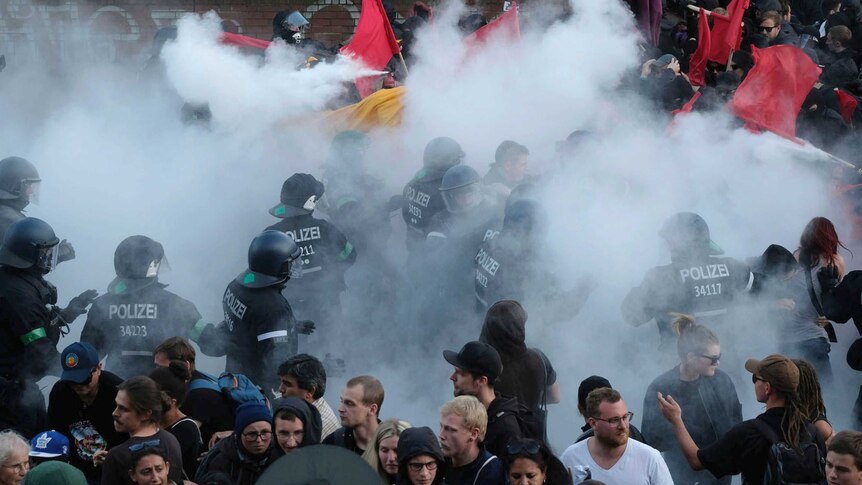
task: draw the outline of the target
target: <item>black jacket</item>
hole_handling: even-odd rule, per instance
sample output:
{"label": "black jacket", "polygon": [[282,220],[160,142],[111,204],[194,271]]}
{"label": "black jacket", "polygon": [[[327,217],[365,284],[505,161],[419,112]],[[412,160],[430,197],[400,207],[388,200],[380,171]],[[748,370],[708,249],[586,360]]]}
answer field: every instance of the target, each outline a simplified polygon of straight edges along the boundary
{"label": "black jacket", "polygon": [[273,445],[264,455],[257,457],[251,456],[241,450],[241,446],[237,441],[238,437],[234,435],[218,442],[206,456],[198,468],[194,482],[201,482],[208,474],[218,472],[230,475],[233,485],[253,485],[268,467],[278,456]]}
{"label": "black jacket", "polygon": [[[397,449],[397,453],[399,465],[399,474],[396,483],[398,485],[412,485],[409,479],[407,468],[407,463],[413,458],[420,455],[427,455],[433,457],[437,462],[440,471],[444,462],[444,457],[437,437],[431,429],[427,427],[418,427],[416,428],[410,428],[402,433],[398,441]],[[432,485],[437,485],[443,482],[443,474],[439,472],[436,475]]]}
{"label": "black jacket", "polygon": [[322,444],[341,447],[349,450],[361,456],[365,450],[359,448],[356,442],[352,428],[340,427],[336,431],[329,435],[324,439]]}
{"label": "black jacket", "polygon": [[487,430],[484,442],[486,449],[492,454],[496,456],[505,456],[507,446],[510,441],[522,438],[522,431],[518,420],[519,404],[516,398],[495,393],[496,397],[490,404],[487,410],[488,418]]}
{"label": "black jacket", "polygon": [[848,272],[837,286],[833,289],[821,292],[821,303],[824,314],[829,319],[838,323],[845,323],[852,318],[861,336],[862,334],[862,295],[862,271],[857,270]]}
{"label": "black jacket", "polygon": [[429,223],[435,215],[446,210],[444,202],[439,190],[445,170],[430,170],[423,167],[405,187],[403,191],[404,202],[402,208],[402,215],[407,227],[407,244],[408,250],[412,250],[425,239],[429,231]]}

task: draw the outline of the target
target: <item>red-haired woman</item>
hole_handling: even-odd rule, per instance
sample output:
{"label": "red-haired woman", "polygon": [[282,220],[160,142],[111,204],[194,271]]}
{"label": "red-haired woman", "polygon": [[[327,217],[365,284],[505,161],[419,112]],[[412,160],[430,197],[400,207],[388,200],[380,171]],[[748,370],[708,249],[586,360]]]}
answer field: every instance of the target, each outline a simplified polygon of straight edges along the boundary
{"label": "red-haired woman", "polygon": [[789,327],[783,332],[784,348],[783,352],[787,355],[808,360],[815,368],[820,380],[826,387],[830,387],[832,382],[832,372],[829,357],[831,347],[826,327],[832,324],[823,314],[820,305],[820,286],[817,273],[821,268],[832,266],[837,268],[839,279],[844,276],[845,268],[844,258],[838,253],[839,246],[844,247],[839,238],[831,221],[823,217],[816,217],[807,224],[802,234],[799,247],[794,254],[800,264],[800,270],[794,277],[796,291],[794,301],[793,317]]}

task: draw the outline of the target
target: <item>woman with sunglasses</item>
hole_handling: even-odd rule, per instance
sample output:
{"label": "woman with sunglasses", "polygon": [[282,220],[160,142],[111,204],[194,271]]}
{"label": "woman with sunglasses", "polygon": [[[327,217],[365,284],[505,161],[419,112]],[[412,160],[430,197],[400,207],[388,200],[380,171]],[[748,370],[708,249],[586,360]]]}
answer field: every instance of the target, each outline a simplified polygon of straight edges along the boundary
{"label": "woman with sunglasses", "polygon": [[506,451],[506,473],[509,485],[572,485],[573,481],[571,476],[561,461],[555,457],[549,448],[542,442],[530,439],[514,440],[508,444]]}
{"label": "woman with sunglasses", "polygon": [[233,485],[253,485],[271,463],[280,455],[273,445],[272,414],[267,406],[258,402],[246,402],[236,408],[234,433],[229,437],[221,440],[212,448],[198,468],[195,482],[202,482],[206,476],[215,473],[223,473],[231,477]]}
{"label": "woman with sunglasses", "polygon": [[169,476],[175,482],[182,483],[183,474],[181,449],[177,439],[170,433],[159,428],[163,410],[162,393],[154,380],[144,376],[138,376],[127,380],[119,385],[117,395],[115,399],[116,405],[113,416],[115,430],[122,433],[128,433],[130,439],[108,451],[98,451],[94,457],[94,464],[102,467],[101,483],[115,485],[134,485],[128,472],[131,468],[134,454],[146,448],[156,448],[162,451],[172,465]]}
{"label": "woman with sunglasses", "polygon": [[397,485],[437,485],[442,483],[443,479],[442,469],[444,462],[444,456],[436,435],[429,427],[415,427],[404,429],[401,433],[397,444],[398,468]]}
{"label": "woman with sunglasses", "polygon": [[730,476],[717,480],[707,471],[694,472],[679,449],[672,427],[662,415],[658,406],[657,393],[670,394],[682,406],[685,426],[700,449],[714,442],[736,424],[742,421],[741,406],[735,387],[728,375],[717,368],[721,358],[721,348],[718,336],[705,326],[699,325],[688,315],[677,315],[672,325],[675,332],[678,336],[677,347],[680,362],[676,367],[656,378],[649,386],[644,401],[643,434],[649,444],[662,452],[675,483],[730,484]]}

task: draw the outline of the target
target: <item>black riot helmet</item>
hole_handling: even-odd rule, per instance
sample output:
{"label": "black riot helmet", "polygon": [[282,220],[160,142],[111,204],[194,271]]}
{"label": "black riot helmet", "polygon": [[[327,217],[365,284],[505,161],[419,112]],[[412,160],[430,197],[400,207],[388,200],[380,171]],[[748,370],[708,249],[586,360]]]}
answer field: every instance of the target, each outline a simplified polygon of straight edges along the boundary
{"label": "black riot helmet", "polygon": [[707,223],[700,215],[689,212],[680,212],[667,219],[658,234],[670,245],[672,255],[699,254],[716,255],[723,254],[723,250],[711,240],[710,233]]}
{"label": "black riot helmet", "polygon": [[27,202],[34,202],[38,203],[39,193],[39,185],[41,179],[37,170],[33,164],[23,158],[13,156],[0,160],[0,198],[5,200],[20,199]]}
{"label": "black riot helmet", "polygon": [[148,237],[141,235],[136,235],[125,238],[118,246],[114,255],[114,267],[118,277],[137,279],[157,277],[165,255],[163,246],[158,242]]}
{"label": "black riot helmet", "polygon": [[49,272],[57,266],[58,254],[57,248],[60,241],[49,224],[40,219],[28,217],[17,221],[9,226],[5,234],[2,246],[0,246],[0,264],[7,266],[23,269],[35,267],[41,269],[43,273]]}
{"label": "black riot helmet", "polygon": [[276,217],[283,218],[293,217],[312,213],[316,205],[323,196],[325,189],[323,184],[310,174],[298,173],[293,175],[284,182],[281,190],[280,203],[269,210],[270,214]]}
{"label": "black riot helmet", "polygon": [[423,166],[427,169],[444,171],[462,162],[465,154],[458,142],[451,138],[447,137],[438,137],[433,139],[426,145],[423,155]]}
{"label": "black riot helmet", "polygon": [[301,249],[288,234],[274,230],[267,230],[256,236],[249,247],[248,256],[248,270],[237,276],[236,281],[244,286],[252,288],[262,288],[283,283],[289,279],[301,276],[302,268]]}
{"label": "black riot helmet", "polygon": [[448,169],[445,173],[441,182],[440,191],[447,209],[450,213],[457,213],[466,212],[482,203],[482,193],[481,177],[473,168],[466,165],[457,165]]}

